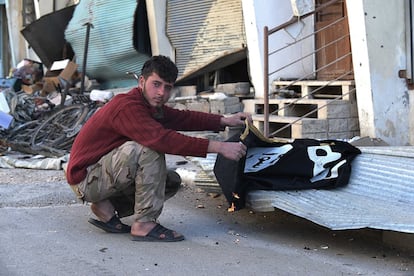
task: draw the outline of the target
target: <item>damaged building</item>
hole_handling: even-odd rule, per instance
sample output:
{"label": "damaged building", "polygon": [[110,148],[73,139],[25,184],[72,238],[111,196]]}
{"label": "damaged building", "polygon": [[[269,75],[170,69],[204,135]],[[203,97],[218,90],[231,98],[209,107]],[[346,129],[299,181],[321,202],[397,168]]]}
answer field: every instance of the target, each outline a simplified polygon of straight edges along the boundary
{"label": "damaged building", "polygon": [[198,1],[125,1],[121,3],[117,1],[84,1],[41,16],[38,20],[26,26],[21,32],[27,42],[27,46],[33,50],[43,64],[49,69],[55,60],[70,59],[78,64],[80,71],[85,70],[89,78],[98,80],[105,89],[129,86],[136,84],[124,73],[139,71],[146,59],[153,54],[162,54],[172,57],[179,69],[177,85],[196,85],[198,92],[207,91],[219,83],[240,82],[249,82],[247,62],[247,44],[242,13],[242,1],[203,1],[201,5]]}

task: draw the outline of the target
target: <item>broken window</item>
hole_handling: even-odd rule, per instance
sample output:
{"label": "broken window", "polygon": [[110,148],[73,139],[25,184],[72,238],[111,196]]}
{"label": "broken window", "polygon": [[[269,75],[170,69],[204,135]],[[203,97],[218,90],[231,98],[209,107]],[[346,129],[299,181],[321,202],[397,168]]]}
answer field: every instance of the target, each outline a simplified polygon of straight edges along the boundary
{"label": "broken window", "polygon": [[149,30],[147,16],[147,10],[145,1],[138,1],[137,7],[135,11],[134,17],[133,44],[134,47],[138,52],[152,56],[151,52],[151,48]]}

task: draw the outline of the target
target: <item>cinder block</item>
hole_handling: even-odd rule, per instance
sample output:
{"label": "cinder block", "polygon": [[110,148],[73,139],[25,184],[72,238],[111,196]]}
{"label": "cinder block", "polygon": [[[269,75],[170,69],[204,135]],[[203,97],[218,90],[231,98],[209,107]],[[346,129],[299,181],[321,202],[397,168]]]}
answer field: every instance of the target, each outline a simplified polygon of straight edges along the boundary
{"label": "cinder block", "polygon": [[348,121],[348,130],[352,131],[356,131],[359,132],[359,120],[356,116],[356,118],[349,118]]}
{"label": "cinder block", "polygon": [[257,101],[258,100],[252,99],[247,99],[242,101],[243,105],[244,106],[243,111],[251,114],[255,114],[256,112],[255,108]]}
{"label": "cinder block", "polygon": [[291,138],[295,139],[298,138],[303,138],[302,128],[302,124],[301,123],[297,123],[297,124],[291,126]]}
{"label": "cinder block", "polygon": [[308,133],[301,138],[315,139],[324,140],[329,139],[327,134],[326,132],[324,133]]}
{"label": "cinder block", "polygon": [[346,118],[340,118],[338,119],[328,119],[328,132],[330,133],[341,132],[349,130],[348,121],[348,119]]}
{"label": "cinder block", "polygon": [[248,82],[240,82],[236,83],[232,83],[218,84],[216,88],[215,89],[216,92],[222,92],[228,95],[245,95],[250,93],[250,83]]}
{"label": "cinder block", "polygon": [[187,102],[186,105],[188,110],[198,111],[202,112],[206,112],[209,113],[210,111],[210,105],[208,101],[199,101],[195,102],[191,101],[193,102]]}
{"label": "cinder block", "polygon": [[[349,139],[355,137],[359,132],[359,120],[357,114],[356,102],[352,100],[347,101],[343,100],[313,99],[269,99],[269,113],[272,114],[269,118],[269,132],[272,133],[284,126],[289,125],[289,126],[275,134],[276,137],[287,138],[304,138],[327,139]],[[252,113],[255,120],[260,121],[255,124],[262,132],[264,128],[264,99],[250,99],[243,101],[244,107],[244,111]],[[309,117],[298,120],[301,117],[305,115]]]}
{"label": "cinder block", "polygon": [[327,125],[327,120],[323,120],[319,119],[320,120],[312,119],[308,119],[304,118],[306,119],[301,120],[302,124],[302,132],[303,134],[316,133],[326,133],[327,131],[328,123]]}
{"label": "cinder block", "polygon": [[235,104],[230,106],[226,106],[225,113],[223,114],[232,114],[240,112],[243,110],[243,107],[241,103],[237,103],[239,104]]}
{"label": "cinder block", "polygon": [[195,96],[197,92],[197,89],[195,85],[193,86],[181,86],[177,87],[179,96],[182,97],[191,96]]}
{"label": "cinder block", "polygon": [[240,103],[231,105],[226,105],[221,103],[217,103],[211,103],[210,106],[210,112],[216,114],[231,114],[236,113],[242,111],[242,106]]}
{"label": "cinder block", "polygon": [[240,103],[240,99],[237,97],[227,97],[222,100],[220,101],[222,101],[227,105],[231,105]]}
{"label": "cinder block", "polygon": [[347,102],[343,101],[344,102],[332,102],[328,104],[326,111],[326,118],[349,118],[351,115],[349,103],[348,105]]}
{"label": "cinder block", "polygon": [[242,111],[242,106],[240,102],[238,97],[228,97],[222,100],[211,100],[210,103],[210,107],[211,113],[220,114],[227,114],[236,113]]}
{"label": "cinder block", "polygon": [[354,101],[350,101],[349,106],[350,104],[350,117],[357,117],[358,119],[358,108],[356,100]]}
{"label": "cinder block", "polygon": [[292,135],[292,139],[308,138],[311,139],[327,139],[327,133],[326,131],[318,132],[306,132],[305,134],[304,130],[306,130],[302,124],[296,123],[293,125],[292,126],[292,132],[291,130]]}

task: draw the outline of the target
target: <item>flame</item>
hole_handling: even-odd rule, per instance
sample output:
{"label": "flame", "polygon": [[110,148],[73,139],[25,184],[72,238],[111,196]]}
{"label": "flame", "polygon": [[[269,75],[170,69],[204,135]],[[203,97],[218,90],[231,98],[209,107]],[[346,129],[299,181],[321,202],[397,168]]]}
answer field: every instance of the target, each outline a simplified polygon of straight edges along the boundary
{"label": "flame", "polygon": [[234,203],[231,203],[231,205],[228,209],[228,212],[234,212],[236,208],[235,207]]}

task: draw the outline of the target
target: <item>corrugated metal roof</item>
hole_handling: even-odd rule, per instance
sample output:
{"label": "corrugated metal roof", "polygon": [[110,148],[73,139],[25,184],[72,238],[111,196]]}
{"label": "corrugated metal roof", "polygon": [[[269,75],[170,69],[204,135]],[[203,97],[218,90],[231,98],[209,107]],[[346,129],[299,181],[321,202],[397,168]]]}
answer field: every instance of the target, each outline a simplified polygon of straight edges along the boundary
{"label": "corrugated metal roof", "polygon": [[88,51],[86,71],[88,75],[94,78],[111,79],[122,78],[126,78],[125,72],[130,71],[139,72],[143,64],[149,57],[143,54],[139,54],[133,47],[133,30],[134,14],[137,4],[137,0],[126,0],[122,1],[112,0],[103,1],[91,0],[82,0],[76,8],[72,19],[69,23],[65,33],[66,40],[71,43],[73,49],[76,55],[76,62],[82,66],[86,36],[86,23],[91,23],[93,27],[90,32],[89,47]]}
{"label": "corrugated metal roof", "polygon": [[369,228],[414,233],[414,178],[414,147],[359,147],[363,153],[352,162],[352,174],[348,185],[334,190],[271,191],[253,191],[249,193],[247,200],[253,209],[259,211],[271,211],[277,208],[314,222],[334,230]]}
{"label": "corrugated metal roof", "polygon": [[169,0],[167,8],[167,34],[176,50],[176,63],[179,69],[179,78],[184,75],[208,64],[219,56],[223,56],[227,52],[231,53],[244,48],[246,44],[246,40],[243,21],[241,0]]}

